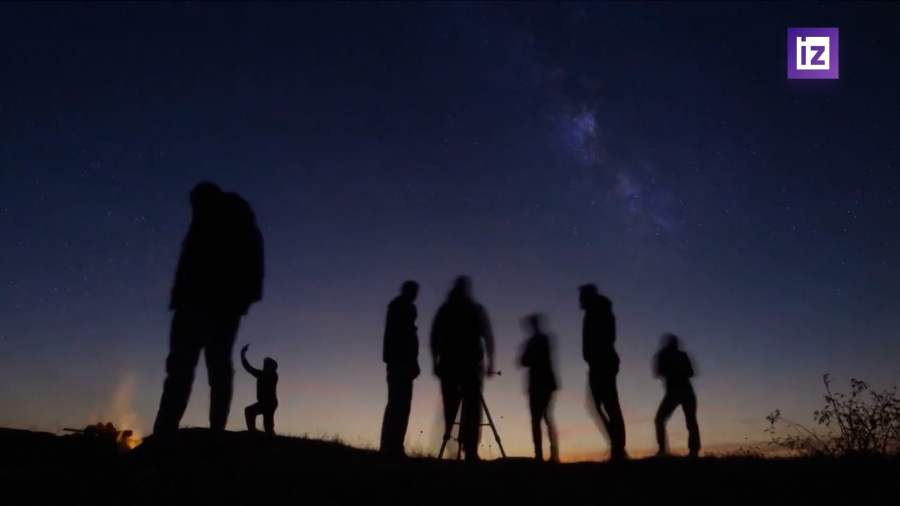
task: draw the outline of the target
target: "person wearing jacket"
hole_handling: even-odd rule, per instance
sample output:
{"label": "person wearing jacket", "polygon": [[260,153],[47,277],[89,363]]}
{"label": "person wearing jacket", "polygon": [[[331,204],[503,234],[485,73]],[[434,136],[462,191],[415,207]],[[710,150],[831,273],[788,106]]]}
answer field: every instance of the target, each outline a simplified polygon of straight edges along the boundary
{"label": "person wearing jacket", "polygon": [[418,364],[418,351],[419,347],[416,324],[417,312],[415,301],[418,294],[419,286],[416,282],[411,280],[403,283],[400,294],[392,300],[388,306],[383,341],[383,359],[387,369],[388,399],[383,418],[380,445],[380,451],[387,455],[405,457],[404,442],[408,426],[413,390],[413,382],[420,372]]}
{"label": "person wearing jacket", "polygon": [[477,462],[482,414],[482,391],[485,372],[485,354],[487,359],[487,376],[494,375],[494,340],[489,318],[483,306],[474,300],[471,294],[471,280],[466,276],[460,276],[456,280],[444,303],[439,309],[433,322],[431,334],[431,350],[435,375],[440,379],[444,411],[445,432],[443,440],[449,439],[456,414],[461,405],[459,439],[467,462]]}
{"label": "person wearing jacket", "polygon": [[528,384],[527,388],[531,421],[532,434],[536,461],[543,461],[543,441],[541,423],[546,423],[550,447],[550,462],[559,462],[559,455],[557,433],[552,414],[552,402],[553,396],[558,387],[558,383],[554,369],[552,356],[553,344],[552,337],[545,332],[543,323],[544,317],[540,314],[533,314],[523,319],[523,326],[529,335],[524,344],[519,359],[520,366],[528,369]]}
{"label": "person wearing jacket", "polygon": [[174,437],[188,403],[197,363],[202,352],[205,358],[210,390],[209,424],[214,433],[224,431],[229,414],[233,387],[233,372],[232,352],[241,319],[253,303],[261,300],[264,272],[263,239],[249,204],[237,194],[223,192],[216,184],[204,182],[195,186],[190,195],[192,220],[182,246],[169,306],[173,313],[169,339],[170,348],[166,363],[166,377],[153,432],[161,439]]}
{"label": "person wearing jacket", "polygon": [[620,362],[614,346],[616,338],[616,324],[610,299],[599,293],[596,286],[592,284],[587,284],[580,287],[580,305],[584,312],[582,338],[583,357],[589,367],[589,381],[590,389],[597,413],[605,426],[610,440],[611,460],[621,460],[627,458],[625,450],[626,439],[624,422],[620,406],[616,381]]}
{"label": "person wearing jacket", "polygon": [[692,361],[688,355],[681,348],[679,338],[673,334],[665,334],[662,339],[663,343],[661,348],[654,357],[654,373],[656,377],[663,379],[665,386],[665,393],[655,417],[655,425],[659,456],[664,456],[668,454],[666,427],[667,422],[677,407],[681,406],[684,414],[688,432],[688,439],[689,455],[697,458],[701,446],[699,428],[697,418],[697,402],[691,379],[695,373]]}

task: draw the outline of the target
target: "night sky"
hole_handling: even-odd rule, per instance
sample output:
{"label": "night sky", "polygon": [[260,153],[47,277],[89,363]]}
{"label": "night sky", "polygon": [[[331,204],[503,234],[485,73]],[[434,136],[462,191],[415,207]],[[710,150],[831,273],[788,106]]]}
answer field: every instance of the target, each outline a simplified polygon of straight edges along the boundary
{"label": "night sky", "polygon": [[[381,349],[385,307],[406,278],[418,279],[422,377],[417,380],[407,447],[427,449],[439,438],[439,395],[426,347],[432,318],[456,274],[469,274],[495,328],[501,377],[487,382],[485,394],[510,454],[531,455],[527,403],[515,361],[523,336],[518,320],[528,312],[545,311],[558,342],[556,359],[562,386],[555,405],[564,458],[594,457],[607,448],[586,409],[586,366],[582,360],[577,286],[592,281],[612,299],[618,320],[619,384],[631,454],[653,449],[652,418],[663,391],[650,368],[662,332],[678,333],[697,364],[700,429],[710,451],[764,439],[765,415],[778,407],[790,418],[809,422],[821,398],[821,375],[830,371],[843,387],[852,375],[886,388],[900,382],[900,63],[900,8],[886,5],[465,5],[3,5],[0,13],[0,425],[53,431],[104,419],[149,431],[161,391],[171,314],[166,309],[179,248],[189,222],[188,191],[198,181],[211,180],[244,196],[253,206],[266,241],[266,294],[243,321],[237,344],[249,343],[253,363],[270,354],[280,362],[278,431],[341,438],[353,444],[376,446],[386,394]],[[785,33],[790,26],[839,26],[841,75],[837,81],[787,81]],[[243,429],[242,407],[254,401],[253,378],[239,370],[229,429]],[[201,364],[184,424],[205,426],[208,392]],[[679,412],[669,424],[674,447],[686,444]]]}

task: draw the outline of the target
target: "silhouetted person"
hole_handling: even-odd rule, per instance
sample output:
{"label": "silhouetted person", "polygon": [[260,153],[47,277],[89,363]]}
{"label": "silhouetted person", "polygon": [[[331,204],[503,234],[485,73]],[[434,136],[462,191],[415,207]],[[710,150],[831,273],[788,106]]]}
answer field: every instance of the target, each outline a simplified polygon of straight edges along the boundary
{"label": "silhouetted person", "polygon": [[264,269],[262,238],[250,206],[236,194],[223,192],[214,184],[205,182],[197,185],[189,195],[193,213],[191,225],[183,242],[169,308],[174,311],[170,334],[170,351],[166,361],[166,377],[159,409],[154,425],[154,434],[164,440],[174,436],[187,405],[200,352],[204,352],[210,388],[210,426],[213,431],[224,431],[231,404],[233,376],[232,351],[241,318],[252,303],[261,300]]}
{"label": "silhouetted person", "polygon": [[539,314],[532,314],[523,321],[525,329],[530,334],[525,343],[519,360],[520,365],[528,369],[528,389],[532,434],[535,451],[535,458],[539,461],[543,461],[541,422],[546,422],[550,446],[550,460],[557,463],[559,458],[557,432],[552,417],[552,399],[558,385],[552,362],[552,338],[543,331],[543,317]]}
{"label": "silhouetted person", "polygon": [[587,284],[580,287],[580,306],[584,310],[583,329],[583,357],[589,366],[589,382],[592,395],[598,415],[605,425],[610,441],[611,459],[618,460],[626,458],[625,447],[625,427],[619,402],[616,381],[620,361],[614,347],[616,336],[616,326],[611,301],[599,293],[595,285]]}
{"label": "silhouetted person", "polygon": [[416,327],[417,309],[414,303],[420,286],[414,281],[405,281],[402,286],[400,294],[392,300],[388,306],[383,341],[383,360],[387,368],[388,399],[383,418],[380,446],[381,452],[395,456],[404,456],[404,441],[408,425],[413,389],[413,380],[419,375],[418,354],[419,346]]}
{"label": "silhouetted person", "polygon": [[481,398],[484,373],[484,355],[487,354],[487,375],[494,375],[494,347],[493,336],[488,316],[484,308],[471,297],[471,283],[468,277],[460,276],[456,280],[445,301],[436,314],[431,331],[431,350],[435,374],[440,378],[444,411],[445,439],[449,437],[457,411],[462,403],[460,419],[459,439],[467,461],[477,461],[482,412]]}
{"label": "silhouetted person", "polygon": [[688,432],[688,444],[690,456],[695,458],[699,453],[701,443],[697,418],[697,400],[690,380],[694,375],[694,369],[690,357],[680,349],[679,339],[674,334],[664,334],[661,348],[654,357],[654,370],[655,376],[664,379],[666,392],[655,417],[655,425],[658,448],[658,455],[665,456],[668,452],[666,429],[666,423],[677,407],[681,406],[684,413]]}
{"label": "silhouetted person", "polygon": [[246,355],[249,343],[241,348],[241,363],[244,369],[256,379],[257,402],[245,407],[245,415],[248,431],[256,433],[256,417],[262,414],[265,433],[269,435],[274,435],[274,414],[278,404],[276,392],[278,379],[277,369],[278,365],[276,361],[270,357],[264,358],[262,370],[254,368],[247,360]]}

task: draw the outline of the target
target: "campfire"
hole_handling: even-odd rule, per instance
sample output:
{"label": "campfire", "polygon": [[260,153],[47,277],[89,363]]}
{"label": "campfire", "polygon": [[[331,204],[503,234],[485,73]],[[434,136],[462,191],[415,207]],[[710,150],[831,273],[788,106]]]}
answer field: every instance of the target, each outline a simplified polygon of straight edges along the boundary
{"label": "campfire", "polygon": [[64,428],[64,431],[76,434],[81,437],[94,439],[116,445],[123,450],[130,450],[141,444],[141,438],[136,436],[133,430],[118,430],[112,422],[103,423],[89,424],[84,429]]}

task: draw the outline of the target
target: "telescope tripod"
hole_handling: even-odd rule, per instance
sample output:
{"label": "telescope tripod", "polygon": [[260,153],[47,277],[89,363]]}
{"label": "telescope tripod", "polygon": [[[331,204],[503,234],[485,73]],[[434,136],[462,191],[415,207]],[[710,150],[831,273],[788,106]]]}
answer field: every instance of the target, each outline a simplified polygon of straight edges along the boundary
{"label": "telescope tripod", "polygon": [[[462,400],[457,405],[453,423],[445,428],[445,431],[437,459],[442,459],[448,440],[455,439],[458,445],[457,460],[461,459],[462,447],[462,443],[460,439],[461,419],[461,412]],[[502,458],[507,458],[503,447],[500,436],[494,423],[488,407],[484,398],[483,393],[480,393],[480,400],[481,407],[487,419],[487,423],[481,422],[480,427],[486,426],[490,427],[501,454]],[[453,426],[459,426],[456,437],[453,438],[452,433]]]}

